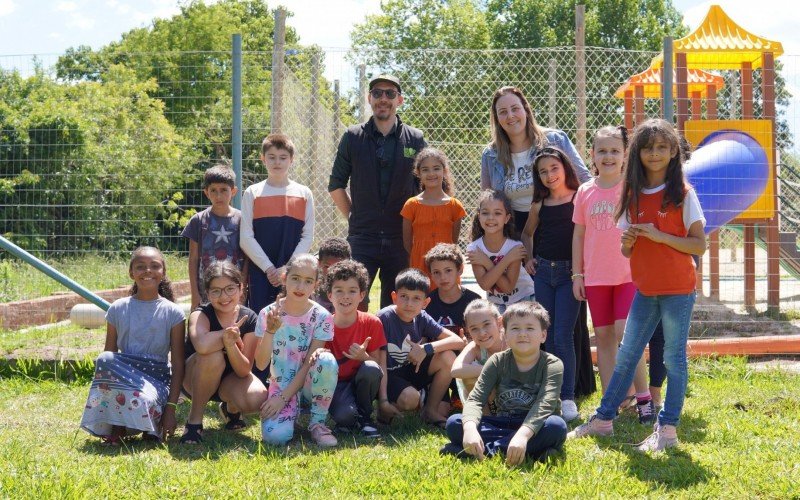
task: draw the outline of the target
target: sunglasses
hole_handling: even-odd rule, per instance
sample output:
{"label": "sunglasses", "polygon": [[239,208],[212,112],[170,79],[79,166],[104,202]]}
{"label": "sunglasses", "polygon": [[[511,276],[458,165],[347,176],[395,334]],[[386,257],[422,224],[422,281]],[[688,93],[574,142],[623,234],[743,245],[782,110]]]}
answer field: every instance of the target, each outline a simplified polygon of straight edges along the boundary
{"label": "sunglasses", "polygon": [[373,99],[379,99],[385,95],[389,99],[393,99],[397,97],[401,92],[391,89],[370,89],[370,94]]}

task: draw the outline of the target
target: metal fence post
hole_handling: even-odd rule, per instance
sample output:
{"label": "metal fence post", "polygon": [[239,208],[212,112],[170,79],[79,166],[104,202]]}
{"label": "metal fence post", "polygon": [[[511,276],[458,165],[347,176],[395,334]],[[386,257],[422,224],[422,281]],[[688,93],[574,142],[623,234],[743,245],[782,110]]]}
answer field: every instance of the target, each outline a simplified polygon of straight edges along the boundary
{"label": "metal fence post", "polygon": [[272,83],[271,116],[271,130],[273,133],[280,132],[282,128],[283,106],[284,61],[285,51],[285,26],[286,12],[283,7],[279,7],[275,12],[275,22],[272,61]]}
{"label": "metal fence post", "polygon": [[586,154],[586,132],[587,128],[586,103],[586,74],[585,51],[585,5],[576,5],[575,16],[576,30],[575,34],[576,42],[576,120],[576,145],[578,152],[582,156]]}
{"label": "metal fence post", "polygon": [[242,189],[242,82],[241,78],[242,68],[242,43],[241,34],[232,34],[232,82],[232,161],[236,179],[236,185],[237,191],[233,201],[233,206],[238,209],[241,209]]}
{"label": "metal fence post", "polygon": [[663,112],[663,119],[673,124],[674,116],[673,87],[673,40],[671,36],[665,36],[663,40],[663,55],[662,82]]}
{"label": "metal fence post", "polygon": [[549,107],[548,118],[548,126],[551,128],[557,128],[557,84],[556,80],[557,74],[557,61],[551,58],[548,62],[548,81],[549,85],[548,90]]}

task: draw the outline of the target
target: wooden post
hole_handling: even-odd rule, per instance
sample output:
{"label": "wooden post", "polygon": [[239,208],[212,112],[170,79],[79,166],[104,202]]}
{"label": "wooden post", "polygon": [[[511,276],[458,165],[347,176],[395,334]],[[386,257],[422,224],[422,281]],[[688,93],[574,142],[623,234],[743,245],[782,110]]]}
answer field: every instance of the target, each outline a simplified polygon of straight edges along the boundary
{"label": "wooden post", "polygon": [[[750,308],[755,307],[755,256],[756,252],[755,239],[755,225],[752,223],[746,223],[743,228],[744,242],[745,302],[745,307]],[[742,64],[740,75],[741,81],[741,101],[742,119],[754,119],[753,107],[752,68],[751,63],[747,62]]]}
{"label": "wooden post", "polygon": [[640,124],[645,120],[644,99],[644,90],[643,86],[636,86],[634,89],[634,121],[636,125]]}
{"label": "wooden post", "polygon": [[551,58],[548,62],[548,99],[549,103],[548,116],[548,126],[552,128],[557,128],[557,69],[557,61]]}
{"label": "wooden post", "polygon": [[359,94],[358,105],[358,115],[360,120],[364,122],[368,119],[366,115],[367,103],[367,91],[368,93],[366,74],[366,65],[362,63],[358,67],[358,90]]}
{"label": "wooden post", "polygon": [[575,16],[576,30],[575,39],[576,51],[576,108],[577,116],[576,147],[579,155],[583,156],[587,153],[586,144],[586,131],[587,127],[586,104],[586,79],[585,56],[585,5],[580,4],[575,6]]}
{"label": "wooden post", "polygon": [[688,118],[688,108],[689,104],[688,93],[688,82],[687,55],[683,52],[675,54],[676,64],[675,79],[677,99],[677,125],[678,131],[682,136],[684,132],[684,123]]}
{"label": "wooden post", "polygon": [[[710,298],[716,300],[720,300],[720,264],[719,260],[720,252],[720,231],[718,229],[709,235],[709,264],[710,286]],[[713,85],[707,85],[706,110],[706,120],[717,120],[717,106],[716,87]]]}
{"label": "wooden post", "polygon": [[280,132],[282,128],[283,104],[284,66],[285,42],[285,26],[286,12],[283,7],[279,7],[275,12],[275,21],[272,60],[272,85],[271,108],[271,130],[273,133]]}
{"label": "wooden post", "polygon": [[777,150],[775,133],[776,129],[775,124],[776,113],[775,104],[775,71],[774,56],[773,52],[763,53],[762,77],[763,119],[771,120],[773,124],[772,148],[774,162],[770,166],[773,170],[772,184],[775,207],[775,214],[767,223],[767,272],[768,276],[767,297],[768,310],[773,314],[777,314],[780,310],[780,260],[779,247],[780,243],[779,224],[780,202],[777,181],[777,168],[775,164],[777,160]]}
{"label": "wooden post", "polygon": [[702,118],[702,103],[701,92],[697,91],[693,91],[691,98],[691,116],[693,120],[698,120]]}
{"label": "wooden post", "polygon": [[630,131],[632,131],[634,124],[634,110],[633,112],[634,105],[633,92],[630,90],[626,90],[624,96],[624,124],[626,128]]}

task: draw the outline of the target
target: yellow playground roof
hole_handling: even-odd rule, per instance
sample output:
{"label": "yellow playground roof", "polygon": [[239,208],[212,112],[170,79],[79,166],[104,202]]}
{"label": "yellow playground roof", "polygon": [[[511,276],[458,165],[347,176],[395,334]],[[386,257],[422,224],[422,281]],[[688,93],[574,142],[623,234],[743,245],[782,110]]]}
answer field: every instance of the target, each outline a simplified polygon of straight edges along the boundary
{"label": "yellow playground roof", "polygon": [[[644,71],[630,77],[614,94],[616,98],[624,98],[625,92],[639,86],[644,87],[644,98],[660,98],[662,89],[661,73],[661,69],[651,67]],[[724,82],[721,76],[710,73],[697,69],[690,69],[688,72],[688,89],[689,95],[695,92],[701,92],[702,98],[707,95],[708,88],[709,84],[718,90],[724,87]],[[673,95],[677,93],[674,89]]]}
{"label": "yellow playground roof", "polygon": [[[783,54],[782,44],[750,33],[733,21],[722,9],[719,5],[712,5],[702,23],[690,34],[673,42],[673,53],[687,53],[687,68],[724,70],[733,69],[741,69],[742,63],[751,62],[753,70],[762,66],[762,53],[771,52],[777,57]],[[660,68],[663,64],[663,53],[653,59],[651,66]]]}

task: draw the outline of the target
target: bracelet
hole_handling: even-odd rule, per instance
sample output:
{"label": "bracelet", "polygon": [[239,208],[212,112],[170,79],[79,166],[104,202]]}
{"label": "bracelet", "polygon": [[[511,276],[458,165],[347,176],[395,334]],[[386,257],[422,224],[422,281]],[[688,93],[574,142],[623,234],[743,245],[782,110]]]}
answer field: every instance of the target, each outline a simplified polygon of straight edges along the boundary
{"label": "bracelet", "polygon": [[580,273],[575,273],[571,275],[571,280],[575,281],[574,280],[579,277],[583,279],[584,278],[584,274]]}
{"label": "bracelet", "polygon": [[278,330],[274,331],[270,331],[267,329],[265,329],[265,333],[272,335],[275,335],[277,331]]}
{"label": "bracelet", "polygon": [[178,407],[177,403],[169,402],[168,403],[167,401],[166,406],[171,406],[177,409]]}

